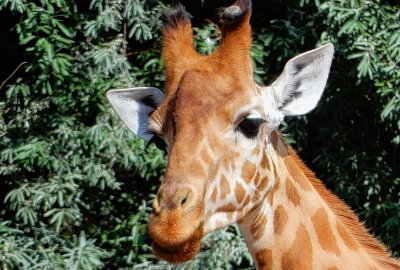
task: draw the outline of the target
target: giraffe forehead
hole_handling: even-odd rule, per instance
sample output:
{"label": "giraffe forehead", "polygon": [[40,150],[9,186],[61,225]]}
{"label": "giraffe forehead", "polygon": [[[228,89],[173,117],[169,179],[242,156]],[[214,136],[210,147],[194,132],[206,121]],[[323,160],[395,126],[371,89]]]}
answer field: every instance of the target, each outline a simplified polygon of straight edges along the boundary
{"label": "giraffe forehead", "polygon": [[197,134],[194,139],[199,137],[198,132],[205,133],[209,130],[214,133],[219,130],[226,131],[225,128],[231,128],[233,123],[243,115],[249,116],[251,118],[259,118],[263,113],[263,104],[258,87],[253,80],[238,80],[234,79],[228,74],[219,74],[206,69],[201,70],[190,70],[185,72],[181,77],[175,91],[168,93],[160,105],[151,116],[149,122],[155,131],[160,134],[165,134],[175,131],[185,129],[184,133]]}
{"label": "giraffe forehead", "polygon": [[244,107],[253,102],[255,93],[251,82],[237,80],[233,80],[229,75],[220,74],[216,74],[207,70],[191,70],[186,72],[182,77],[175,95],[174,110],[174,116],[178,122],[182,117],[185,123],[188,117],[196,117],[190,120],[200,119],[204,122],[204,119],[213,120],[219,120],[231,122],[240,108]]}

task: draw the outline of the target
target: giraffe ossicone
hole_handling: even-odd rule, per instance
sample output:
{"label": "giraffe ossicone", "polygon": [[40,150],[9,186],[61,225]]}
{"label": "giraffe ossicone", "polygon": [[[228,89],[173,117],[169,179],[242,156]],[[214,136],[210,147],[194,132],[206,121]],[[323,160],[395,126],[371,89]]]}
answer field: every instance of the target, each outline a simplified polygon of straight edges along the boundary
{"label": "giraffe ossicone", "polygon": [[282,73],[271,86],[259,86],[253,80],[252,62],[250,57],[251,35],[250,21],[251,0],[239,0],[224,12],[221,28],[222,41],[219,47],[209,56],[200,55],[194,48],[191,22],[182,5],[163,16],[163,58],[165,63],[166,83],[164,93],[156,88],[147,87],[111,90],[106,94],[112,106],[131,131],[149,141],[153,135],[162,138],[166,144],[169,157],[166,173],[153,205],[154,210],[150,217],[148,229],[153,242],[153,252],[160,257],[174,263],[179,263],[193,258],[199,251],[202,237],[210,232],[237,222],[258,269],[400,269],[399,263],[389,256],[384,246],[369,234],[351,210],[339,199],[328,191],[309,169],[304,165],[293,150],[283,142],[276,130],[286,116],[302,115],[314,109],[320,99],[326,83],[334,52],[333,45],[329,43],[321,47],[302,54],[288,61]]}

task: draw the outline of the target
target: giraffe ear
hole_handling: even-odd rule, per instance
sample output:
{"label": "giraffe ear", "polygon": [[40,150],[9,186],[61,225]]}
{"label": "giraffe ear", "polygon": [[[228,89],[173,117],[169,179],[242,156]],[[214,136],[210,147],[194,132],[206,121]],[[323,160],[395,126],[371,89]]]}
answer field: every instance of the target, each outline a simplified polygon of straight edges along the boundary
{"label": "giraffe ear", "polygon": [[275,103],[279,111],[286,116],[303,115],[315,108],[321,96],[326,84],[331,64],[333,57],[334,49],[333,45],[330,43],[319,48],[306,52],[295,57],[287,62],[283,71],[279,77],[270,87],[273,93]]}
{"label": "giraffe ear", "polygon": [[151,114],[160,104],[164,98],[164,94],[159,89],[150,87],[136,87],[138,88],[120,89],[109,90],[106,95],[113,108],[129,129],[135,134],[149,141],[153,135],[148,132],[148,119]]}

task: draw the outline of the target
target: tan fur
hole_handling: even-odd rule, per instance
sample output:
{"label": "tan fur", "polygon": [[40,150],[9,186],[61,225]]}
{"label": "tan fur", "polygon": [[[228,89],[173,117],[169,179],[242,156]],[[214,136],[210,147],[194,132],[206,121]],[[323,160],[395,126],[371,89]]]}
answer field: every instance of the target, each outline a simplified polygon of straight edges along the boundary
{"label": "tan fur", "polygon": [[220,191],[221,192],[220,199],[223,200],[228,196],[231,191],[230,186],[225,176],[221,176],[221,180]]}
{"label": "tan fur", "polygon": [[[277,132],[272,132],[269,141],[266,128],[262,128],[257,139],[247,141],[245,147],[237,132],[239,109],[252,105],[252,109],[261,107],[259,93],[252,77],[252,62],[250,57],[251,37],[250,17],[251,13],[251,0],[239,0],[235,3],[243,13],[237,20],[224,22],[222,26],[222,43],[211,56],[202,56],[195,51],[190,20],[182,8],[169,15],[163,29],[164,42],[163,54],[166,70],[166,88],[164,101],[150,117],[150,121],[160,129],[156,132],[168,143],[169,159],[165,176],[154,203],[154,213],[150,215],[149,233],[153,240],[153,250],[156,255],[176,264],[193,258],[199,250],[201,239],[206,233],[238,221],[242,229],[250,228],[246,240],[260,269],[297,269],[310,270],[322,264],[322,269],[341,269],[340,263],[342,259],[357,260],[350,265],[363,265],[363,258],[369,260],[365,265],[391,270],[400,269],[399,263],[390,258],[384,246],[369,235],[350,208],[328,190],[303,163],[292,149],[286,147]],[[267,149],[267,142],[274,146],[271,154]]]}
{"label": "tan fur", "polygon": [[288,221],[288,215],[285,209],[282,205],[279,205],[276,209],[274,215],[274,234],[279,235],[283,232],[286,225]]}
{"label": "tan fur", "polygon": [[308,232],[303,224],[300,224],[298,231],[296,233],[296,237],[291,247],[286,251],[282,257],[281,264],[281,269],[309,270],[313,269],[312,264],[313,258],[312,260],[313,254],[312,245],[310,237]]}
{"label": "tan fur", "polygon": [[293,184],[291,179],[287,178],[289,179],[286,179],[286,193],[287,197],[291,203],[292,202],[295,206],[299,206],[300,204],[300,197],[299,193],[298,193],[296,188]]}
{"label": "tan fur", "polygon": [[311,218],[315,232],[316,232],[319,243],[324,250],[333,254],[337,256],[341,256],[341,251],[340,251],[330,223],[328,216],[326,212],[323,208],[320,208]]}
{"label": "tan fur", "polygon": [[235,188],[235,193],[236,199],[239,204],[241,204],[244,198],[245,194],[245,189],[244,189],[242,184],[238,183]]}
{"label": "tan fur", "polygon": [[245,183],[249,183],[252,181],[257,169],[255,164],[250,162],[246,161],[243,167],[242,168],[242,179],[243,179],[247,182]]}
{"label": "tan fur", "polygon": [[255,256],[255,258],[259,268],[262,269],[272,269],[273,264],[272,251],[273,250],[268,249],[264,249],[259,251],[258,251]]}
{"label": "tan fur", "polygon": [[328,205],[330,208],[349,231],[356,241],[362,245],[368,252],[384,269],[393,270],[400,270],[400,264],[394,259],[390,257],[385,246],[371,236],[365,228],[359,221],[357,217],[347,205],[335,195],[331,193],[315,175],[302,161],[294,150],[289,146],[289,155],[292,157],[293,161],[305,175],[322,198]]}

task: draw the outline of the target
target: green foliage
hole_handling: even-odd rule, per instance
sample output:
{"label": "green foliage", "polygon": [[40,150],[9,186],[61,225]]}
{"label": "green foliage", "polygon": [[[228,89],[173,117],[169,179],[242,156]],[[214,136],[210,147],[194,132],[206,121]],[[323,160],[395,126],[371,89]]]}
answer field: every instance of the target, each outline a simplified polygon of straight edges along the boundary
{"label": "green foliage", "polygon": [[[102,239],[103,230],[112,230],[120,220],[131,218],[129,214],[119,213],[120,209],[138,206],[124,195],[134,181],[149,181],[161,176],[165,163],[164,154],[153,146],[147,148],[144,141],[130,134],[110,111],[105,101],[105,91],[117,86],[128,86],[136,83],[135,76],[141,76],[139,68],[136,73],[129,73],[133,69],[126,56],[126,41],[123,34],[105,35],[111,29],[117,31],[124,21],[137,16],[137,8],[146,16],[155,12],[151,7],[140,2],[104,3],[104,9],[99,1],[94,1],[99,12],[79,13],[76,5],[61,1],[26,2],[21,9],[16,3],[5,1],[0,3],[2,9],[6,8],[19,13],[20,21],[14,28],[17,33],[27,61],[23,75],[15,79],[15,83],[8,85],[5,94],[1,94],[0,180],[7,193],[4,199],[5,210],[1,218],[10,229],[0,233],[4,239],[0,244],[0,250],[4,251],[3,268],[38,269],[101,269],[118,250],[108,249],[108,239]],[[133,230],[144,222],[133,219],[119,234],[112,236],[117,238],[131,230],[134,238],[144,234]],[[149,25],[143,25],[141,34],[136,36],[139,41],[149,37],[152,28],[158,27],[149,21]],[[117,6],[113,13],[103,20],[100,16]],[[96,32],[87,30],[87,25],[96,25]],[[127,25],[128,30],[136,25],[132,23]],[[129,4],[129,10],[119,9]],[[81,37],[82,29],[86,29],[85,36]],[[115,21],[106,21],[116,16]],[[88,18],[98,18],[93,22]]]}
{"label": "green foliage", "polygon": [[[150,205],[166,166],[165,153],[130,134],[114,114],[105,100],[105,92],[112,88],[146,85],[164,88],[163,64],[160,58],[160,14],[168,2],[128,0],[82,2],[60,0],[54,1],[0,0],[0,11],[17,21],[12,30],[18,37],[19,46],[24,60],[18,72],[0,90],[0,199],[2,203],[0,214],[0,262],[2,269],[222,269],[253,268],[252,260],[235,225],[211,234],[204,239],[202,251],[193,261],[175,267],[158,260],[151,254],[145,225],[151,209]],[[399,152],[400,120],[399,67],[400,55],[399,6],[367,0],[359,1],[304,1],[299,3],[276,1],[268,5],[272,10],[262,7],[262,1],[255,1],[253,45],[252,50],[255,78],[260,83],[269,83],[278,76],[288,58],[328,41],[333,42],[336,49],[334,65],[323,100],[317,110],[308,116],[288,120],[282,130],[288,142],[295,144],[306,161],[328,185],[357,211],[365,222],[395,253],[400,251],[400,201]],[[215,24],[194,28],[196,49],[204,54],[210,54],[221,41]],[[11,63],[10,72],[20,63]],[[204,6],[212,1],[201,1]]]}
{"label": "green foliage", "polygon": [[[398,228],[400,221],[400,185],[399,168],[394,164],[398,158],[400,143],[400,72],[398,67],[400,62],[400,16],[399,7],[366,0],[364,1],[350,1],[345,4],[341,1],[328,1],[321,3],[318,7],[321,13],[326,19],[325,23],[327,27],[321,37],[329,37],[337,45],[339,61],[348,62],[355,74],[348,76],[354,81],[348,86],[343,82],[331,85],[337,87],[336,92],[350,92],[358,87],[357,96],[344,93],[338,97],[331,96],[332,101],[339,102],[347,95],[353,100],[359,98],[359,104],[352,106],[356,109],[351,117],[349,113],[344,113],[343,117],[349,117],[349,128],[359,128],[358,140],[370,140],[370,143],[355,142],[358,138],[343,137],[343,145],[351,149],[349,142],[356,147],[356,151],[339,151],[343,165],[336,164],[326,171],[329,173],[347,168],[349,172],[343,176],[336,189],[339,193],[352,200],[352,205],[358,209],[369,226],[398,254],[400,250],[400,236]],[[354,191],[358,196],[351,198]],[[326,165],[332,163],[330,157]],[[344,73],[343,66],[339,71]],[[348,190],[349,184],[354,186]],[[373,108],[365,109],[368,105]],[[335,74],[339,82],[339,76]],[[327,179],[333,182],[331,177]]]}
{"label": "green foliage", "polygon": [[348,59],[355,59],[357,66],[357,77],[359,82],[364,81],[368,79],[372,81],[375,89],[380,98],[380,117],[393,133],[393,141],[396,146],[400,144],[400,71],[398,67],[400,62],[400,13],[398,7],[387,5],[383,5],[375,1],[366,1],[350,1],[344,5],[342,1],[332,1],[323,3],[318,7],[326,16],[326,25],[328,26],[324,34],[331,36],[333,41],[338,44],[344,41],[346,45],[349,44],[346,48],[339,47]]}

